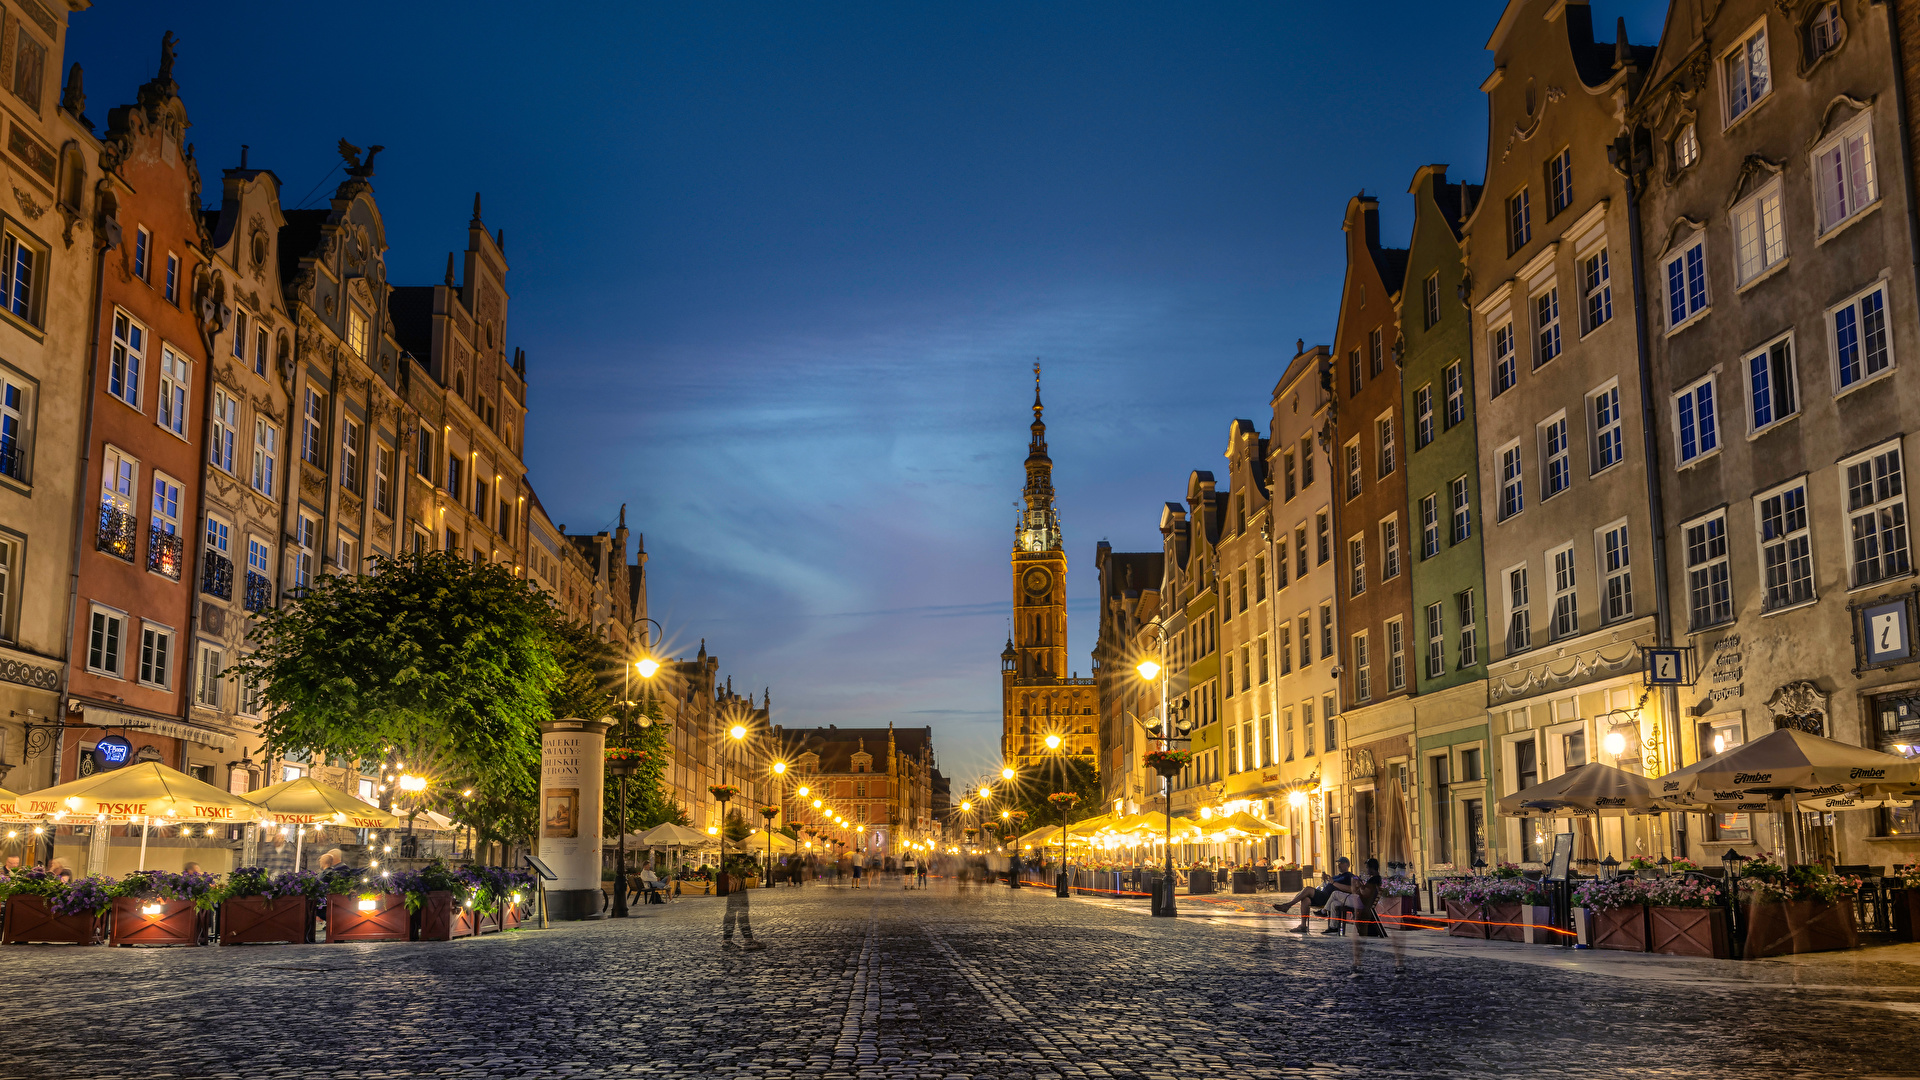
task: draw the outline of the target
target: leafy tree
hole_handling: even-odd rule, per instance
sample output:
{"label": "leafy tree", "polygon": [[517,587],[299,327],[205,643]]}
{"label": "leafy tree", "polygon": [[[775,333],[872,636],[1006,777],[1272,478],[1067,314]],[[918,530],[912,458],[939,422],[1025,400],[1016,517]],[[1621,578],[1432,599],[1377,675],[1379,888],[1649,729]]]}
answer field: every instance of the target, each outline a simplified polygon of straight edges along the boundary
{"label": "leafy tree", "polygon": [[270,749],[280,752],[308,749],[360,759],[424,761],[436,773],[470,777],[476,797],[499,804],[498,822],[508,820],[507,804],[524,804],[530,833],[540,757],[539,724],[551,716],[550,702],[564,674],[552,642],[553,605],[545,595],[500,564],[476,564],[442,552],[377,558],[369,575],[322,575],[282,606],[264,611],[249,636],[256,649],[229,671],[261,688],[267,715],[260,726]]}
{"label": "leafy tree", "polygon": [[1020,776],[1013,788],[1010,808],[1027,810],[1026,830],[1059,823],[1060,811],[1048,802],[1048,796],[1057,792],[1072,792],[1080,797],[1077,807],[1067,815],[1069,822],[1095,817],[1103,812],[1101,787],[1094,759],[1086,755],[1062,755],[1041,760],[1029,775]]}

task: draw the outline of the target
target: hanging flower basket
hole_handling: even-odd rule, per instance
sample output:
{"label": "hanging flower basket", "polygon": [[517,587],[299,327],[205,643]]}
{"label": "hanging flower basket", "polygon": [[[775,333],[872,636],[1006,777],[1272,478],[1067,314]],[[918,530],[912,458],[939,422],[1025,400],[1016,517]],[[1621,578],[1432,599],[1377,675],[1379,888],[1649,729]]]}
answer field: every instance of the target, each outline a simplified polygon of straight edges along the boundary
{"label": "hanging flower basket", "polygon": [[1077,793],[1065,792],[1057,792],[1048,796],[1048,802],[1058,810],[1064,813],[1069,811],[1076,807],[1080,801],[1080,797]]}
{"label": "hanging flower basket", "polygon": [[626,747],[606,747],[605,752],[605,768],[608,775],[619,777],[630,777],[636,775],[649,759],[648,751]]}
{"label": "hanging flower basket", "polygon": [[759,808],[759,812],[764,819],[770,821],[780,813],[780,808],[776,806],[764,806]]}
{"label": "hanging flower basket", "polygon": [[1145,754],[1145,763],[1163,777],[1170,778],[1176,776],[1190,765],[1192,760],[1192,753],[1187,751],[1156,750]]}
{"label": "hanging flower basket", "polygon": [[708,789],[712,797],[723,804],[729,802],[731,798],[739,793],[739,788],[732,785],[709,785]]}

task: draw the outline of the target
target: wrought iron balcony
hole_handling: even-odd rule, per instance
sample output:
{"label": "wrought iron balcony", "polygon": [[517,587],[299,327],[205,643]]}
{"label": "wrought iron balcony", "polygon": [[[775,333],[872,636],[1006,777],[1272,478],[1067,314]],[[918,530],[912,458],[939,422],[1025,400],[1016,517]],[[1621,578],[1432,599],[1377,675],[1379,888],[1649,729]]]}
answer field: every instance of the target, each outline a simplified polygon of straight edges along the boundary
{"label": "wrought iron balcony", "polygon": [[210,548],[204,551],[200,588],[203,593],[225,600],[231,598],[233,579],[233,565],[230,557]]}
{"label": "wrought iron balcony", "polygon": [[245,576],[243,600],[244,607],[251,612],[260,612],[273,604],[273,586],[269,579],[250,569]]}
{"label": "wrought iron balcony", "polygon": [[101,505],[97,535],[97,549],[132,563],[135,559],[135,539],[138,521],[134,514],[108,502]]}
{"label": "wrought iron balcony", "polygon": [[147,569],[174,580],[181,578],[184,551],[183,539],[179,534],[166,531],[160,526],[156,525],[150,528],[147,564]]}
{"label": "wrought iron balcony", "polygon": [[25,481],[25,448],[11,437],[0,438],[0,473],[16,480]]}

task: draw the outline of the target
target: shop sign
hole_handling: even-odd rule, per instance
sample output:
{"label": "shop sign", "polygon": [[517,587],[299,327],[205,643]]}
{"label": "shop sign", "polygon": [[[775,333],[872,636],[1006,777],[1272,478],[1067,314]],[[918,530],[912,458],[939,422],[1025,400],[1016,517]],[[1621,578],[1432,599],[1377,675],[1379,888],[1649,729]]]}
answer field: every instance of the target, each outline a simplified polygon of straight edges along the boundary
{"label": "shop sign", "polygon": [[126,765],[131,761],[133,750],[132,744],[123,736],[111,735],[100,739],[94,749],[95,767],[105,770],[116,769]]}

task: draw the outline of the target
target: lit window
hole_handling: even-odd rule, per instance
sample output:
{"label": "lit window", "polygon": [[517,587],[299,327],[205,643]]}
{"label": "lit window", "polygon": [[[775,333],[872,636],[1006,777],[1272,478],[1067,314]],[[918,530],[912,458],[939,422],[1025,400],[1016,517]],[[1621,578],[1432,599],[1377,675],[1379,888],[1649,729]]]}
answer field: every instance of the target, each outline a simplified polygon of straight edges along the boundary
{"label": "lit window", "polygon": [[1734,206],[1731,216],[1737,280],[1743,285],[1784,260],[1787,254],[1780,199],[1781,189],[1777,181]]}
{"label": "lit window", "polygon": [[355,354],[364,358],[368,355],[369,322],[367,316],[357,307],[349,306],[347,334],[349,346]]}
{"label": "lit window", "polygon": [[1878,195],[1871,130],[1871,113],[1855,119],[1839,132],[1815,149],[1813,167],[1821,230],[1824,234],[1877,202]]}
{"label": "lit window", "polygon": [[1558,639],[1576,635],[1579,628],[1574,550],[1570,545],[1551,554],[1554,576],[1554,607],[1551,638]]}
{"label": "lit window", "polygon": [[1695,125],[1689,122],[1673,137],[1672,146],[1676,167],[1682,169],[1692,166],[1699,160],[1700,148]]}
{"label": "lit window", "polygon": [[1770,71],[1766,31],[1764,26],[1738,44],[1723,57],[1722,68],[1726,83],[1727,117],[1729,122],[1743,115],[1766,96],[1770,89]]}
{"label": "lit window", "polygon": [[1602,528],[1598,552],[1603,579],[1602,598],[1602,623],[1612,623],[1631,616],[1633,612],[1630,557],[1627,526],[1621,523]]}

